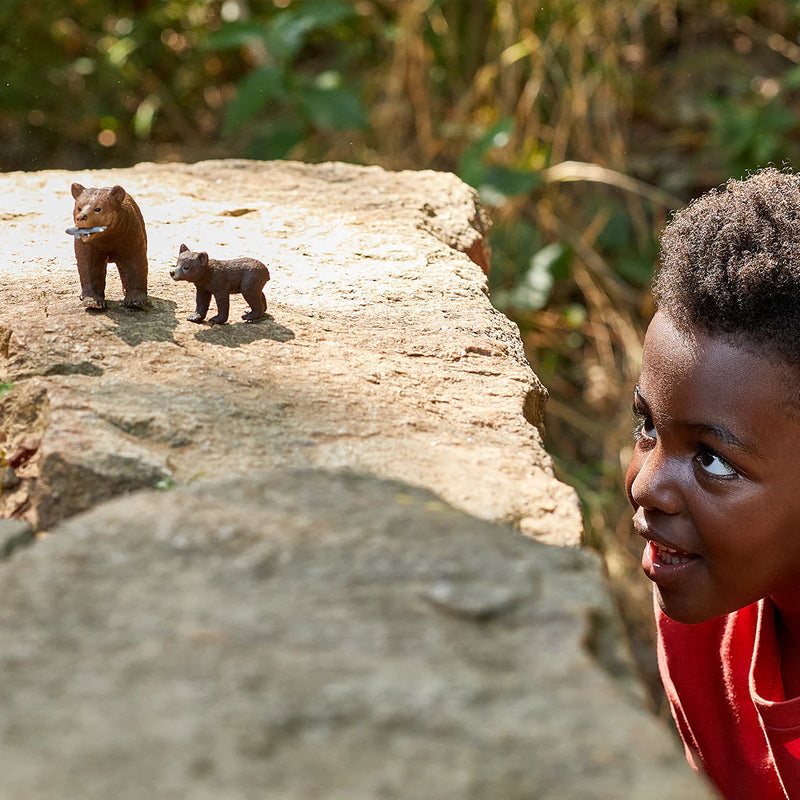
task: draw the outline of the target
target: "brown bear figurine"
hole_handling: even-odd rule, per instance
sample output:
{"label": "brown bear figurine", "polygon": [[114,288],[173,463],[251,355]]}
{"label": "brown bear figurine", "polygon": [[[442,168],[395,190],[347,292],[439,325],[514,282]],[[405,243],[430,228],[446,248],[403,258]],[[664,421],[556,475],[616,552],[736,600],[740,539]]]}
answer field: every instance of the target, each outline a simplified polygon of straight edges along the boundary
{"label": "brown bear figurine", "polygon": [[241,293],[251,310],[241,316],[244,321],[260,320],[266,313],[266,299],[262,290],[270,277],[267,266],[255,259],[244,257],[227,260],[210,259],[206,252],[193,252],[182,243],[175,268],[169,271],[174,281],[186,280],[196,285],[196,311],[187,318],[191,322],[202,322],[206,316],[212,294],[217,304],[217,314],[208,320],[209,324],[223,324],[228,321],[230,293]]}
{"label": "brown bear figurine", "polygon": [[74,236],[74,246],[81,287],[81,299],[85,308],[101,309],[106,307],[105,292],[107,264],[112,261],[118,267],[124,294],[123,305],[141,309],[147,304],[147,280],[148,272],[146,228],[142,214],[133,198],[120,186],[101,188],[87,188],[74,182],[70,188],[75,204],[73,214],[75,226],[66,232]]}

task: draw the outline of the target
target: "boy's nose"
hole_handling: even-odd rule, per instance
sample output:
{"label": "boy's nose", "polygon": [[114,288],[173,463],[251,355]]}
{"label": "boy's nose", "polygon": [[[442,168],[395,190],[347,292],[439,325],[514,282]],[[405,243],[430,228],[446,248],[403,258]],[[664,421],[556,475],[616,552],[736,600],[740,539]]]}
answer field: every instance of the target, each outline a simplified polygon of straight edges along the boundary
{"label": "boy's nose", "polygon": [[649,510],[660,511],[667,514],[676,514],[682,509],[682,497],[677,473],[678,465],[666,456],[657,444],[649,453],[634,456],[629,473],[629,498],[634,505]]}

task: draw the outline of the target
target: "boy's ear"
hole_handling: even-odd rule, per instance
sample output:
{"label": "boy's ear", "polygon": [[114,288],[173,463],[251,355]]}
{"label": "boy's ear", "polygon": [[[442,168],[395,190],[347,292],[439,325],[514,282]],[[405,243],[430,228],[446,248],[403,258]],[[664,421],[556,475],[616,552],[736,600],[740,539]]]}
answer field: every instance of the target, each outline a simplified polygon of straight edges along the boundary
{"label": "boy's ear", "polygon": [[76,199],[85,191],[85,187],[78,183],[72,183],[71,188],[71,193],[74,199]]}
{"label": "boy's ear", "polygon": [[110,195],[116,202],[120,203],[124,200],[126,192],[123,187],[119,185],[114,185],[110,191]]}
{"label": "boy's ear", "polygon": [[179,249],[179,253],[181,253],[189,251],[189,248],[183,243],[182,242]]}

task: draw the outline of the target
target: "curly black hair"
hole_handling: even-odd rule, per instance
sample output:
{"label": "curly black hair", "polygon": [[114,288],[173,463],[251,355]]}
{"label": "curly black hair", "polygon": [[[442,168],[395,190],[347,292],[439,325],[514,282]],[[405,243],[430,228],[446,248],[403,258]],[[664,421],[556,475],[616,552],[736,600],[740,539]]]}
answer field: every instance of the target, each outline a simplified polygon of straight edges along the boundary
{"label": "curly black hair", "polygon": [[661,236],[661,263],[654,280],[653,289],[656,304],[679,324],[696,326],[713,335],[724,335],[782,357],[795,367],[800,367],[800,175],[768,167],[743,180],[730,180],[723,190],[711,190],[674,215]]}

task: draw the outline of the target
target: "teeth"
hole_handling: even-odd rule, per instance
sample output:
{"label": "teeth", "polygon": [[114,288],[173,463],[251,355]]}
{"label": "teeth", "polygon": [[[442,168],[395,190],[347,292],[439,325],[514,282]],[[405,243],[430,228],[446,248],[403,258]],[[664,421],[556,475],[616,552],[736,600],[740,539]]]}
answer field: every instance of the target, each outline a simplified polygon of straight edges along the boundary
{"label": "teeth", "polygon": [[692,560],[691,556],[681,553],[677,550],[656,544],[658,559],[662,564],[669,565],[673,565],[686,563]]}

